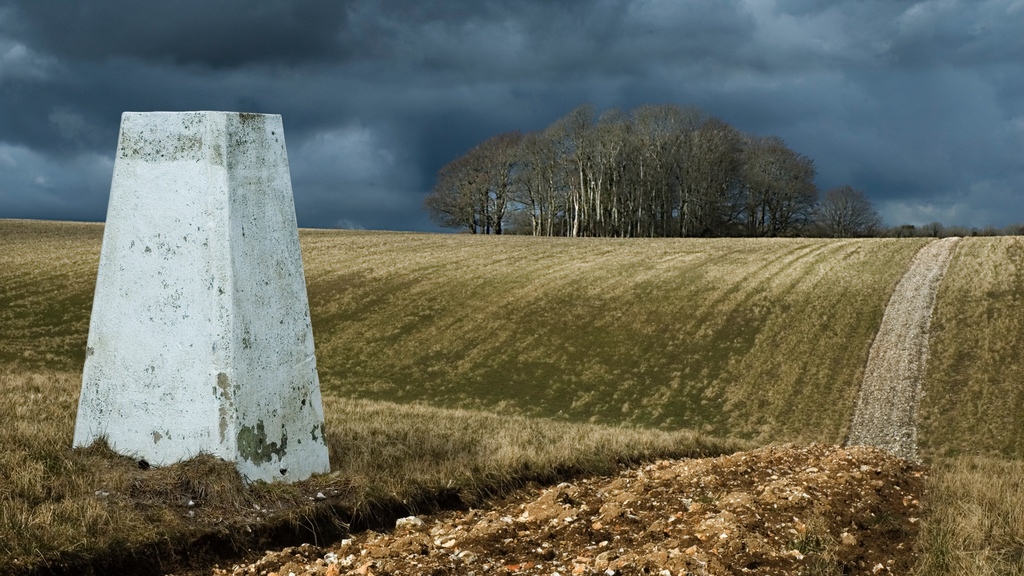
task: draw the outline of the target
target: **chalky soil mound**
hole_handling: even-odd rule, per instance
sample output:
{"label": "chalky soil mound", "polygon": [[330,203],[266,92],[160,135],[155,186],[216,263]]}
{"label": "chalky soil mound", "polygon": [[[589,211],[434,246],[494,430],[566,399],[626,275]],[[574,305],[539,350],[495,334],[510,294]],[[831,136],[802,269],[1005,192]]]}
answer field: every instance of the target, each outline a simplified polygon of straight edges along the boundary
{"label": "chalky soil mound", "polygon": [[398,529],[388,533],[364,532],[327,549],[308,545],[267,553],[259,562],[214,570],[213,575],[357,575],[628,574],[904,574],[912,567],[924,473],[918,466],[882,450],[865,447],[812,447],[773,447],[711,459],[661,461],[609,477],[588,478],[552,487],[528,489],[487,509],[454,512],[400,520]]}
{"label": "chalky soil mound", "polygon": [[947,238],[929,243],[916,255],[907,272],[897,285],[885,310],[881,324],[871,348],[850,431],[848,445],[876,446],[908,459],[917,459],[916,413],[919,404],[921,378],[925,371],[928,353],[928,335],[937,292],[953,254],[959,238]]}

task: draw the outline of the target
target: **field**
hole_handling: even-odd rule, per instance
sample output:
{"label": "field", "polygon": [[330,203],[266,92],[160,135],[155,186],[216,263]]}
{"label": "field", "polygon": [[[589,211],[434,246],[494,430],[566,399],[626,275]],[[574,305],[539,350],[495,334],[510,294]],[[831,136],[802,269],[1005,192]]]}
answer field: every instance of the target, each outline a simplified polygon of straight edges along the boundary
{"label": "field", "polygon": [[955,256],[938,297],[932,328],[931,357],[928,368],[928,390],[922,401],[921,426],[927,449],[933,454],[952,455],[967,454],[1024,459],[1024,288],[1024,237],[1008,238],[975,238],[963,243]]}
{"label": "field", "polygon": [[[160,501],[187,488],[214,501],[233,503],[301,502],[318,491],[336,491],[352,511],[412,502],[427,507],[450,493],[469,500],[532,479],[610,470],[618,463],[672,455],[719,454],[754,445],[792,441],[841,443],[845,438],[867,354],[890,293],[924,239],[576,240],[304,230],[300,233],[335,475],[301,487],[242,489],[214,465],[147,475],[101,449],[68,451],[102,231],[101,225],[0,221],[0,410],[9,417],[0,425],[0,565],[94,556],[110,545],[191,538],[179,508]],[[939,294],[919,434],[924,459],[933,465],[921,573],[980,573],[977,561],[1002,573],[1024,570],[1024,538],[1016,530],[1022,481],[1024,370],[1024,243],[1021,238],[964,239]],[[953,529],[965,511],[976,511],[979,525],[966,534]],[[100,492],[131,496],[132,507],[95,497]],[[989,479],[975,490],[964,490],[967,477]]]}
{"label": "field", "polygon": [[349,396],[485,409],[562,419],[672,429],[684,428],[763,441],[842,441],[870,345],[892,288],[922,242],[894,240],[829,241],[800,239],[662,240],[567,240],[514,237],[492,238],[434,235],[307,232],[302,238],[321,379],[329,391]]}

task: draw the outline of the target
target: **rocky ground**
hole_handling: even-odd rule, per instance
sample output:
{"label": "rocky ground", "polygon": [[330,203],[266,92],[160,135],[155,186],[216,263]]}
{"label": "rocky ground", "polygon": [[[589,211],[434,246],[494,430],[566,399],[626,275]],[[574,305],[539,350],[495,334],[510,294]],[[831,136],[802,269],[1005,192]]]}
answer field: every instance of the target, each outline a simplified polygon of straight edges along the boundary
{"label": "rocky ground", "polygon": [[322,549],[311,545],[268,552],[255,563],[212,569],[214,576],[389,575],[580,574],[716,574],[900,574],[908,572],[914,561],[913,544],[918,530],[924,471],[919,466],[876,449],[863,447],[773,447],[712,459],[661,461],[609,477],[587,478],[551,487],[532,487],[488,507],[399,520],[397,529],[386,533],[364,532]]}

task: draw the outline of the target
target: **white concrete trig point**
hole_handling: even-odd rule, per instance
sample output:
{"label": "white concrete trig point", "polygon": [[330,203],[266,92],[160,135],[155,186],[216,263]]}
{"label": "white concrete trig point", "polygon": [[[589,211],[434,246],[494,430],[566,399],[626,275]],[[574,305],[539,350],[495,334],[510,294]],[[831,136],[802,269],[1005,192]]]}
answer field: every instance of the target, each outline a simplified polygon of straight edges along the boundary
{"label": "white concrete trig point", "polygon": [[122,117],[84,367],[83,380],[73,445],[83,447],[104,436],[114,450],[163,466],[206,452],[233,462],[248,480],[300,480],[329,470],[323,413],[281,116],[222,112],[125,113]]}

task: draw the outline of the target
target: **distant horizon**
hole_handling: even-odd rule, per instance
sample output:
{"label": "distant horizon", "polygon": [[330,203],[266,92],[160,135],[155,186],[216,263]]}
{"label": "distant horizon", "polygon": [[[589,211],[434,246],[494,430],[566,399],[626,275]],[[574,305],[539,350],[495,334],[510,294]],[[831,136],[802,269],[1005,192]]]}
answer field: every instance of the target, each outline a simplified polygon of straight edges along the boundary
{"label": "distant horizon", "polygon": [[[434,230],[382,229],[307,226],[298,225],[298,230],[330,230],[360,232],[378,232],[459,235],[478,236],[533,236],[529,234],[523,234],[512,232],[508,232],[501,234],[474,234],[466,230],[456,230],[441,228]],[[938,222],[942,225],[944,232],[954,229],[963,229],[970,232],[978,232],[980,236],[987,235],[982,233],[988,230],[996,232],[1000,235],[1013,236],[1024,235],[1024,232],[1005,233],[1009,229],[1019,227],[1024,231],[1024,223],[1012,223],[1002,227],[987,226],[983,227],[969,227]],[[0,220],[11,220],[89,224],[105,224],[106,220],[78,220],[55,218],[27,218],[0,216]],[[763,238],[804,238],[827,237],[808,235],[765,237]],[[893,230],[910,224],[901,224],[894,226],[884,226],[882,230]],[[921,225],[910,225],[918,229],[936,222],[929,222]],[[719,238],[749,238],[745,236],[725,236]],[[883,235],[866,236],[865,238],[878,237],[892,237]],[[546,236],[550,238],[569,238],[566,236]],[[640,237],[614,237],[618,239],[642,238]],[[659,237],[666,239],[685,239],[677,237]],[[599,237],[580,236],[579,238],[587,238],[594,239]],[[921,237],[927,235],[917,235]]]}

